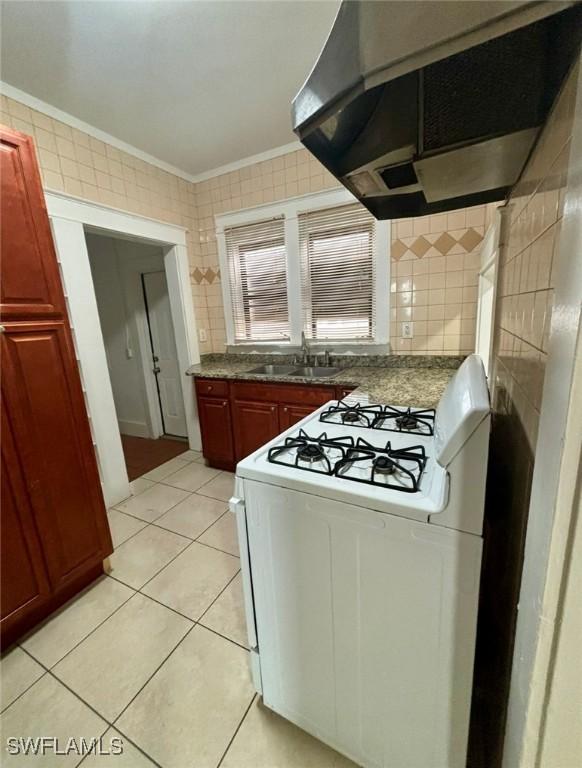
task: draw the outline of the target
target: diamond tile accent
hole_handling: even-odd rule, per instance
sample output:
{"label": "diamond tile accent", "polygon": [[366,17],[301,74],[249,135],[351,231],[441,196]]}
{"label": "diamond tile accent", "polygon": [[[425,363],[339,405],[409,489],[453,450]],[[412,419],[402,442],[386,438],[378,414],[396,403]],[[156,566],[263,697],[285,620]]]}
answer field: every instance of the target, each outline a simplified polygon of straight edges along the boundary
{"label": "diamond tile accent", "polygon": [[196,284],[201,284],[204,277],[203,274],[199,268],[195,268],[192,274],[192,278],[193,277]]}
{"label": "diamond tile accent", "polygon": [[216,274],[214,270],[212,268],[208,268],[206,271],[205,276],[206,281],[210,284],[212,284],[216,278]]}
{"label": "diamond tile accent", "polygon": [[393,241],[391,247],[391,256],[393,260],[400,260],[401,258],[408,249],[405,243],[402,240],[398,239]]}
{"label": "diamond tile accent", "polygon": [[456,243],[455,239],[447,232],[443,232],[434,243],[435,248],[443,255],[446,255]]}
{"label": "diamond tile accent", "polygon": [[424,236],[419,236],[421,237],[416,238],[410,247],[410,248],[418,258],[422,258],[424,256],[431,246],[431,245],[428,241]]}
{"label": "diamond tile accent", "polygon": [[483,236],[474,229],[470,227],[458,241],[468,253],[471,251],[483,240]]}

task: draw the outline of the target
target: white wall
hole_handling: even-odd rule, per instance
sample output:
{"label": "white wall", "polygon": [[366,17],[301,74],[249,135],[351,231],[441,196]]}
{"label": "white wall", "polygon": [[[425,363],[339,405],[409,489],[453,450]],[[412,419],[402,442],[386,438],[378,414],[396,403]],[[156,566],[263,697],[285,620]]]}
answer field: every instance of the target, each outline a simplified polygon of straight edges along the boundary
{"label": "white wall", "polygon": [[152,437],[152,426],[148,409],[138,332],[138,312],[143,310],[143,301],[139,271],[164,270],[163,253],[161,247],[87,233],[86,238],[94,285],[117,416],[121,433],[143,437]]}
{"label": "white wall", "polygon": [[[558,267],[549,334],[549,350],[544,381],[519,603],[503,761],[504,768],[576,768],[581,765],[582,699],[582,662],[580,654],[580,542],[579,515],[582,454],[582,223],[582,79],[574,68],[565,87],[572,87],[572,97],[551,135],[552,142],[567,141],[568,116],[574,116],[568,165],[563,217],[553,253]],[[546,188],[557,195],[557,186]],[[538,161],[535,150],[530,163]]]}

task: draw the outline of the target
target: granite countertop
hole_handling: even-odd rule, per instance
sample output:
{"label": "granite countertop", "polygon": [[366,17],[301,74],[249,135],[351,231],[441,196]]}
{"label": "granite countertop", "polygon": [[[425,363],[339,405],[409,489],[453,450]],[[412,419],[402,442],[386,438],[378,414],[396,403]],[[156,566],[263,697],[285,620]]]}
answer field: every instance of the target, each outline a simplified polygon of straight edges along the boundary
{"label": "granite countertop", "polygon": [[220,379],[319,385],[357,387],[350,397],[363,401],[415,407],[435,407],[439,400],[448,382],[462,361],[463,357],[430,357],[386,356],[362,359],[360,355],[353,358],[354,365],[349,365],[348,361],[332,357],[332,365],[343,367],[340,372],[330,377],[307,377],[283,375],[250,374],[249,370],[267,362],[281,364],[291,364],[285,357],[239,355],[212,355],[204,355],[200,364],[191,366],[186,373],[196,378]]}

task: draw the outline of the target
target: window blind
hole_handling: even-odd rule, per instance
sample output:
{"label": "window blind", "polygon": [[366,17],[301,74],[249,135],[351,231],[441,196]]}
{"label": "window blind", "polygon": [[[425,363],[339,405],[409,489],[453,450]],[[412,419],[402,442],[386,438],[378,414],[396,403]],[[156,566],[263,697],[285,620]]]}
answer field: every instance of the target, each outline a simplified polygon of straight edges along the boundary
{"label": "window blind", "polygon": [[373,340],[375,336],[376,318],[374,253],[375,249],[375,221],[369,212],[359,204],[355,204],[299,214],[299,229],[304,333],[308,339],[325,341]]}
{"label": "window blind", "polygon": [[290,335],[288,309],[286,255],[283,218],[225,229],[226,248],[234,326],[234,342],[269,341],[288,340]]}

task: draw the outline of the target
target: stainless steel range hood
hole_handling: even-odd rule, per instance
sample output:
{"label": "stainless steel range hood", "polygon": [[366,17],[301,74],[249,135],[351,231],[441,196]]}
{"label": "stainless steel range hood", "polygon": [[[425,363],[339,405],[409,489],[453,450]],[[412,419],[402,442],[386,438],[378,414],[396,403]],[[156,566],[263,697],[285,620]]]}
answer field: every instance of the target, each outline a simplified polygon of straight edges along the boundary
{"label": "stainless steel range hood", "polygon": [[344,0],[325,46],[308,79],[292,104],[293,127],[302,142],[378,219],[416,216],[502,199],[516,181],[579,46],[582,33],[582,6],[574,2],[507,2],[503,0],[458,2],[400,2]]}

